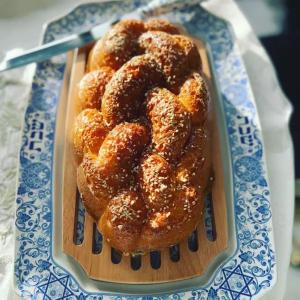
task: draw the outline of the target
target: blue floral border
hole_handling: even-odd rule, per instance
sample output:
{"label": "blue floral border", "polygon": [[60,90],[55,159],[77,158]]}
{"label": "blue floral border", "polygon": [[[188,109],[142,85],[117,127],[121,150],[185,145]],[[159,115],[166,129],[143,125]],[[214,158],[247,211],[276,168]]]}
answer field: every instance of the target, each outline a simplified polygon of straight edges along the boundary
{"label": "blue floral border", "polygon": [[[253,299],[261,295],[276,282],[276,275],[273,236],[272,232],[270,198],[263,151],[262,139],[255,105],[245,68],[228,24],[204,10],[200,5],[195,4],[175,9],[164,17],[183,24],[192,35],[199,36],[207,42],[211,51],[213,68],[225,111],[227,130],[230,142],[233,176],[235,216],[238,250],[218,271],[207,286],[174,294],[151,297],[147,295],[147,299],[179,299],[183,298],[194,299]],[[15,281],[18,294],[27,299],[86,299],[123,298],[112,293],[88,293],[67,273],[53,261],[51,252],[52,224],[52,193],[53,147],[57,104],[60,94],[65,65],[65,55],[38,64],[33,81],[31,99],[26,112],[22,145],[20,153],[20,169],[16,205],[16,236]],[[132,10],[147,1],[137,1],[107,2],[82,5],[64,17],[49,24],[45,32],[43,42],[48,42],[62,37],[74,32],[80,32],[111,17],[112,15]],[[124,299],[142,299],[142,296],[124,296]]]}

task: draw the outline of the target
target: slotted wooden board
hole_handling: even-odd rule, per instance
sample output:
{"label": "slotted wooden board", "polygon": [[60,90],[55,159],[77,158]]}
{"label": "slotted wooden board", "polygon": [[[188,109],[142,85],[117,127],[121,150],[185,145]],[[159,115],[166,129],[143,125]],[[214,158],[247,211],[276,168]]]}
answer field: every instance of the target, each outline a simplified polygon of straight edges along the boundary
{"label": "slotted wooden board", "polygon": [[[180,244],[180,260],[174,263],[170,258],[169,249],[161,250],[161,265],[159,269],[153,269],[150,264],[150,254],[142,256],[141,269],[133,270],[130,266],[130,257],[123,256],[119,264],[113,264],[111,260],[111,247],[103,240],[101,254],[92,254],[93,220],[86,212],[84,227],[84,239],[82,244],[76,246],[73,239],[76,209],[76,178],[77,166],[75,162],[71,135],[74,119],[79,112],[76,106],[77,100],[77,86],[85,71],[88,47],[74,52],[69,57],[67,70],[71,70],[71,78],[69,83],[64,85],[68,91],[63,93],[61,101],[67,101],[67,116],[58,113],[58,117],[63,118],[66,124],[64,155],[63,193],[62,197],[63,205],[63,251],[74,258],[84,269],[88,277],[104,281],[137,284],[146,283],[165,282],[190,278],[202,275],[214,257],[226,249],[228,240],[226,208],[223,180],[223,175],[218,134],[214,120],[212,123],[212,165],[214,176],[212,187],[212,202],[216,236],[214,241],[208,240],[205,230],[203,214],[198,227],[198,250],[194,252],[190,251],[186,240]],[[209,85],[211,98],[215,97],[210,83],[211,75],[205,48],[200,40],[196,40],[203,63],[203,71]]]}

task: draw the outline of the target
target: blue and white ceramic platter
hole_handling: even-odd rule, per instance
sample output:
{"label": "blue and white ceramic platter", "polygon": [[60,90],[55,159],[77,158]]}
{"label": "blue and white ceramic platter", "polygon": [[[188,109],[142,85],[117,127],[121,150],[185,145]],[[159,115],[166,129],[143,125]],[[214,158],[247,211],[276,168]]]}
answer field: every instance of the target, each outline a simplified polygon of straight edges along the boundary
{"label": "blue and white ceramic platter", "polygon": [[[151,295],[143,293],[135,294],[121,294],[116,291],[89,291],[76,280],[74,276],[54,260],[52,243],[54,218],[53,209],[53,172],[54,148],[57,106],[60,95],[66,60],[66,55],[38,64],[32,86],[31,98],[26,112],[22,144],[20,156],[19,178],[16,202],[16,242],[15,265],[15,285],[17,293],[26,299],[148,299],[257,299],[273,286],[276,280],[276,273],[269,190],[261,131],[255,104],[246,71],[229,24],[205,11],[198,2],[179,7],[172,6],[168,12],[159,10],[154,13],[181,24],[187,29],[190,34],[205,41],[211,60],[211,65],[224,115],[224,131],[228,137],[234,214],[233,218],[235,249],[227,259],[212,273],[206,284],[187,289],[181,289],[175,292]],[[117,1],[87,4],[78,7],[66,16],[52,22],[46,27],[43,38],[43,44],[76,32],[81,32],[112,17],[133,10],[147,2],[143,1]]]}

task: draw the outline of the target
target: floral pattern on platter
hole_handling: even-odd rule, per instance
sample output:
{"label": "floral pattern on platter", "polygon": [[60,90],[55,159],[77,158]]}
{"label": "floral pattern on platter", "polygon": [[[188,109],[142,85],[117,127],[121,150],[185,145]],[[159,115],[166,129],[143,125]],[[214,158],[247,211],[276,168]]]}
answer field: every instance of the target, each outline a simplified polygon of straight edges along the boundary
{"label": "floral pattern on platter", "polygon": [[[261,296],[276,281],[274,247],[272,231],[270,202],[260,127],[254,102],[245,68],[228,24],[207,12],[198,4],[187,4],[180,8],[173,7],[171,11],[155,12],[172,21],[183,24],[190,33],[205,40],[211,52],[213,69],[225,114],[226,127],[229,138],[232,162],[237,251],[215,272],[208,285],[174,294],[155,296],[147,296],[147,299],[251,299]],[[65,54],[38,64],[32,87],[32,97],[26,112],[20,160],[19,182],[16,203],[16,241],[15,280],[18,294],[26,299],[100,299],[107,298],[129,299],[127,295],[121,296],[111,293],[90,293],[81,288],[74,278],[53,261],[51,252],[52,226],[52,186],[53,150],[56,110],[65,67]],[[49,24],[44,35],[44,43],[60,38],[74,32],[80,32],[108,19],[112,16],[132,10],[148,1],[116,1],[82,5],[64,17]],[[145,299],[145,297],[134,295],[130,299]],[[211,220],[207,219],[207,224],[211,227]]]}

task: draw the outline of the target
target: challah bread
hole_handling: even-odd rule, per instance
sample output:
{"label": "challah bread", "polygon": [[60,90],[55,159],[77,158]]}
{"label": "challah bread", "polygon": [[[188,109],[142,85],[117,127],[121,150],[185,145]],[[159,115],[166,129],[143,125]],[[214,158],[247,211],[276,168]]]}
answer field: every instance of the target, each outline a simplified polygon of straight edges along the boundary
{"label": "challah bread", "polygon": [[196,46],[190,39],[180,35],[171,35],[167,33],[159,31],[149,31],[142,34],[139,38],[139,45],[143,51],[154,56],[162,71],[168,88],[172,91],[176,92],[179,86],[185,78],[184,76],[190,72],[190,71],[199,69],[201,64],[200,56]]}
{"label": "challah bread", "polygon": [[85,153],[91,153],[96,154],[106,135],[108,131],[106,127],[103,122],[103,118],[101,112],[96,109],[84,109],[77,117],[74,125],[73,136],[73,140],[75,153],[77,162],[81,162]]}
{"label": "challah bread", "polygon": [[189,113],[185,110],[172,92],[164,88],[156,88],[149,91],[147,97],[147,104],[146,112],[152,128],[152,140],[154,152],[160,155],[169,161],[175,162],[179,157],[190,134],[191,126],[191,119]]}
{"label": "challah bread", "polygon": [[80,101],[79,105],[81,109],[90,108],[95,108],[99,110],[101,109],[101,100],[103,96],[107,84],[110,80],[114,72],[110,67],[102,67],[97,70],[95,70],[86,74],[85,75],[80,82],[79,87],[78,94],[78,98]]}
{"label": "challah bread", "polygon": [[134,57],[126,63],[115,73],[110,81],[107,85],[102,100],[102,111],[104,119],[109,128],[112,128],[118,124],[125,121],[129,121],[138,116],[139,110],[145,96],[145,92],[152,86],[155,85],[162,84],[162,77],[158,65],[152,56],[146,55],[143,55]]}
{"label": "challah bread", "polygon": [[113,247],[124,253],[131,253],[154,250],[176,244],[188,236],[198,225],[203,209],[210,173],[210,156],[208,122],[208,107],[209,97],[205,82],[201,75],[201,60],[197,47],[192,39],[182,35],[176,26],[165,20],[152,19],[146,22],[134,20],[124,20],[115,25],[91,50],[87,64],[87,72],[80,82],[78,89],[78,100],[81,111],[75,120],[73,134],[74,154],[78,163],[77,184],[87,211],[95,220],[105,240]]}
{"label": "challah bread", "polygon": [[124,20],[124,21],[117,23],[110,31],[106,33],[104,37],[96,43],[90,53],[88,63],[88,71],[96,70],[103,66],[107,66],[115,70],[119,69],[123,64],[139,53],[138,44],[137,39],[140,34],[145,31],[145,26],[142,21],[134,20]]}

